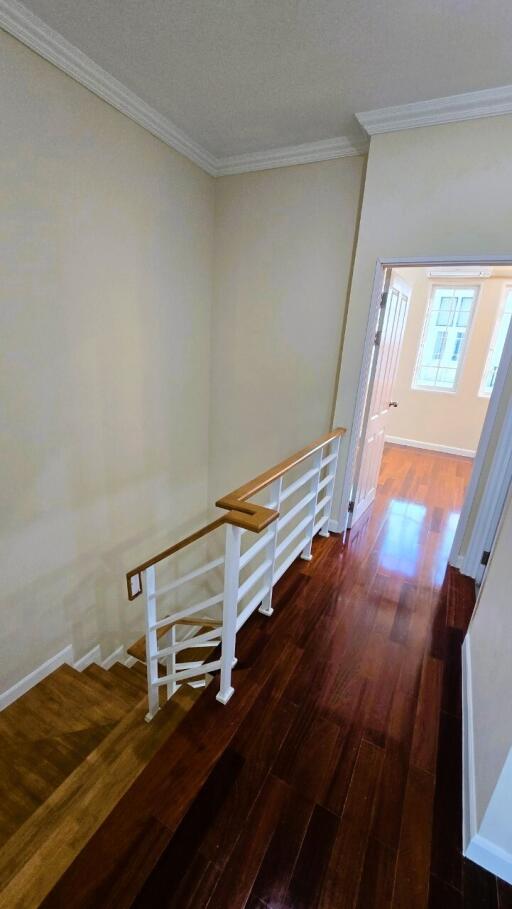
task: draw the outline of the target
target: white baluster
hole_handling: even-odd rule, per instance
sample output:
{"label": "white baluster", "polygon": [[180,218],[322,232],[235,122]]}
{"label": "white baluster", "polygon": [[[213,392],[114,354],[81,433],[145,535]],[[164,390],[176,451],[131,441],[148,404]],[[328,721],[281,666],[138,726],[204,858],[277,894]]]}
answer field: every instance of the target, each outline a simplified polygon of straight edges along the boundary
{"label": "white baluster", "polygon": [[[272,599],[277,538],[279,519],[275,520],[272,526],[272,536],[266,548],[266,558],[272,561],[268,573],[268,579],[269,589],[263,600],[259,611],[263,614],[269,616],[273,614]],[[268,506],[275,510],[279,511],[282,486],[282,477],[280,477],[270,485],[270,500]]]}
{"label": "white baluster", "polygon": [[307,543],[300,555],[301,559],[311,562],[312,556],[312,545],[314,532],[316,508],[318,497],[318,489],[323,449],[319,449],[315,454],[313,460],[313,466],[316,472],[310,482],[310,492],[314,494],[309,506],[310,522],[307,531],[309,535]]}
{"label": "white baluster", "polygon": [[332,463],[332,469],[329,464],[329,468],[333,474],[333,478],[327,486],[326,489],[326,495],[330,495],[330,500],[327,505],[327,516],[319,532],[320,536],[327,538],[329,537],[329,525],[332,513],[334,485],[336,478],[337,467],[340,443],[340,437],[337,437],[333,443],[334,449],[332,453],[337,455]]}
{"label": "white baluster", "polygon": [[239,585],[240,561],[241,529],[227,523],[226,528],[226,537],[224,583],[222,643],[220,689],[216,699],[225,705],[234,693],[234,689],[231,685],[231,674],[235,659],[235,652],[237,617],[238,589]]}
{"label": "white baluster", "polygon": [[145,573],[146,605],[146,658],[148,693],[148,712],[145,717],[148,723],[159,710],[159,694],[157,682],[158,678],[158,660],[156,655],[158,644],[155,626],[157,620],[156,609],[156,587],[155,566],[150,566]]}
{"label": "white baluster", "polygon": [[[176,652],[171,652],[166,659],[166,671],[167,675],[176,673]],[[167,699],[169,700],[177,690],[178,686],[175,679],[167,684]],[[169,642],[172,647],[174,647],[176,643],[176,627],[173,623],[169,633]]]}

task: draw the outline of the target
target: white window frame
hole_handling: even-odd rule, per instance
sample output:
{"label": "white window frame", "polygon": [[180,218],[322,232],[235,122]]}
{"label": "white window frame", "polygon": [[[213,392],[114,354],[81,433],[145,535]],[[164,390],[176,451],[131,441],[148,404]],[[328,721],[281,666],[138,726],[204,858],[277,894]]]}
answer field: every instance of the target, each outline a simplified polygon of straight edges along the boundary
{"label": "white window frame", "polygon": [[[411,386],[412,391],[437,393],[453,395],[457,393],[460,378],[475,314],[479,299],[482,286],[481,282],[466,283],[460,280],[448,280],[441,282],[429,282],[428,289],[427,303],[424,315],[421,335],[416,357]],[[444,388],[434,385],[420,384],[417,377],[422,364],[423,352],[428,330],[428,324],[431,312],[431,308],[435,293],[444,288],[466,288],[475,292],[474,301],[470,313],[468,324],[465,331],[455,372],[454,383],[451,388]],[[442,326],[438,327],[442,330]]]}
{"label": "white window frame", "polygon": [[504,285],[502,292],[502,297],[497,315],[495,321],[492,334],[491,339],[487,353],[479,387],[478,397],[489,399],[493,389],[489,391],[484,385],[486,376],[488,371],[492,355],[495,349],[498,333],[507,302],[508,295],[512,293],[512,282]]}

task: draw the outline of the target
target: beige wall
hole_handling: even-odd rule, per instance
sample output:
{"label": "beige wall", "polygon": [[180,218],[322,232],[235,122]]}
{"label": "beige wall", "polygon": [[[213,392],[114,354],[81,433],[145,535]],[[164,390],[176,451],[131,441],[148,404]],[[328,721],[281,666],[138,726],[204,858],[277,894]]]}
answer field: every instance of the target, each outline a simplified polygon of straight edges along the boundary
{"label": "beige wall", "polygon": [[428,302],[433,284],[454,283],[449,279],[429,279],[424,268],[399,269],[400,274],[412,290],[403,342],[393,396],[399,403],[399,407],[390,414],[388,430],[390,436],[458,449],[470,453],[476,451],[489,399],[479,394],[483,371],[497,316],[503,300],[504,288],[512,280],[495,276],[488,279],[456,281],[458,286],[468,285],[481,287],[455,392],[450,393],[411,388]]}
{"label": "beige wall", "polygon": [[214,315],[212,323],[212,361],[210,434],[211,498],[217,497],[297,449],[331,427],[340,344],[363,173],[363,158],[354,157],[218,179],[216,187],[216,271]]}
{"label": "beige wall", "polygon": [[212,280],[214,181],[185,159],[0,30],[1,211],[1,395],[0,565],[1,687],[7,687],[72,642],[77,658],[100,640],[106,653],[134,637],[125,625],[141,628],[142,607],[127,604],[122,573],[160,544],[197,525],[207,508],[209,339]]}
{"label": "beige wall", "polygon": [[[503,518],[469,633],[471,653],[471,684],[473,699],[475,792],[478,825],[482,822],[512,746],[512,700],[510,696],[512,657],[512,615],[510,585],[510,563],[512,548],[512,497],[511,493]],[[512,775],[508,773],[506,794],[502,789],[500,798],[504,815],[508,820],[507,841],[496,843],[512,854],[512,831],[510,825],[512,806]],[[506,782],[502,777],[500,786]]]}
{"label": "beige wall", "polygon": [[[508,151],[512,138],[512,116],[505,116],[378,135],[372,138],[369,156],[338,390],[335,418],[336,423],[350,427],[352,423],[370,302],[377,259],[461,256],[511,256],[512,210],[508,193],[503,189],[512,183],[512,159]],[[348,434],[341,447],[341,471],[346,463]]]}

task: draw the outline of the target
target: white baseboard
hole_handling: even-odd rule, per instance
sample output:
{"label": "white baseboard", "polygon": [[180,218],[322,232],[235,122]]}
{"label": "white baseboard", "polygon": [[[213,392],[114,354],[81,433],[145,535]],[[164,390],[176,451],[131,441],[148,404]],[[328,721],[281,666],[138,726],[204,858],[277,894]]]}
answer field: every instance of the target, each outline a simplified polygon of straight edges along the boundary
{"label": "white baseboard", "polygon": [[476,450],[467,449],[427,442],[386,435],[386,442],[411,447],[457,455],[470,458],[475,458]]}
{"label": "white baseboard", "polygon": [[454,557],[449,559],[449,565],[459,570],[462,568],[464,560],[464,556],[460,554],[458,554],[458,555]]}
{"label": "white baseboard", "polygon": [[4,692],[0,694],[0,711],[7,707],[36,685],[46,677],[65,663],[80,671],[93,663],[98,663],[103,669],[108,669],[116,662],[126,662],[126,665],[132,665],[137,661],[133,658],[126,659],[125,647],[121,646],[117,648],[102,661],[101,656],[101,649],[98,644],[77,660],[74,659],[73,645],[68,645]]}
{"label": "white baseboard", "polygon": [[73,662],[73,668],[81,672],[93,663],[101,663],[101,650],[99,645],[96,645],[82,657]]}
{"label": "white baseboard", "polygon": [[115,662],[124,662],[126,654],[125,649],[122,645],[115,650],[101,662],[101,667],[108,670]]}
{"label": "white baseboard", "polygon": [[50,674],[55,670],[65,663],[73,664],[73,649],[72,645],[68,645],[34,670],[16,683],[0,695],[0,710],[3,710]]}
{"label": "white baseboard", "polygon": [[77,671],[82,671],[94,662],[103,668],[108,670],[115,662],[125,662],[125,650],[123,646],[117,648],[105,658],[102,660],[100,645],[96,645],[82,657],[72,664]]}
{"label": "white baseboard", "polygon": [[328,526],[329,531],[338,534],[342,532],[339,521],[332,519],[330,519]]}
{"label": "white baseboard", "polygon": [[124,660],[124,665],[130,668],[138,662],[137,658],[130,655],[128,655]]}
{"label": "white baseboard", "polygon": [[510,884],[512,884],[512,855],[479,834],[475,834],[464,853],[465,857],[469,859]]}
{"label": "white baseboard", "polygon": [[477,834],[477,823],[475,769],[474,734],[472,682],[471,655],[471,637],[467,633],[462,648],[462,712],[463,736],[463,851],[466,851],[472,839]]}
{"label": "white baseboard", "polygon": [[512,855],[508,852],[478,832],[478,823],[476,801],[474,728],[470,637],[467,633],[462,649],[462,703],[463,725],[463,852],[464,856],[512,885]]}

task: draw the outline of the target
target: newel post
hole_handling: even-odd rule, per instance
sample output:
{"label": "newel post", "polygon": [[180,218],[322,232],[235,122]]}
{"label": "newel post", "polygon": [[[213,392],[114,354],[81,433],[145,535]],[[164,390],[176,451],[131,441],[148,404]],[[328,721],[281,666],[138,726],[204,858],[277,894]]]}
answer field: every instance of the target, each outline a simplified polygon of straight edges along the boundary
{"label": "newel post", "polygon": [[234,689],[231,684],[231,675],[235,657],[235,652],[240,563],[241,529],[231,524],[226,524],[226,532],[223,609],[220,689],[217,695],[217,700],[225,705],[234,693]]}

